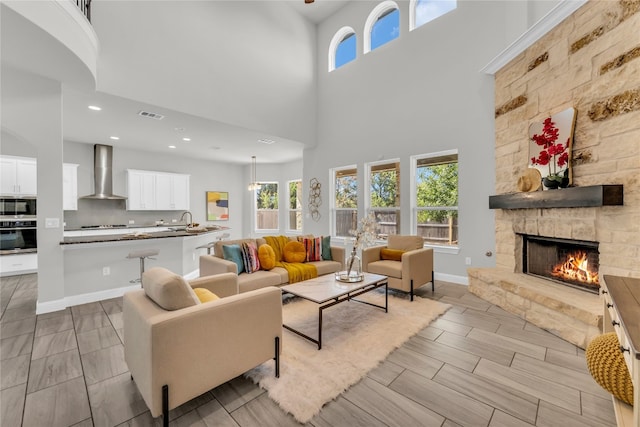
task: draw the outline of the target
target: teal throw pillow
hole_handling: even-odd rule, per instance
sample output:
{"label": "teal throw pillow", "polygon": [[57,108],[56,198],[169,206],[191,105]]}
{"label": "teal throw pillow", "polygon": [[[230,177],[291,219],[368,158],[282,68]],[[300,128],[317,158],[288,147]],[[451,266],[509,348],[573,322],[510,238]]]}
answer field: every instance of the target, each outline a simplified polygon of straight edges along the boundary
{"label": "teal throw pillow", "polygon": [[244,265],[242,253],[240,246],[236,244],[229,245],[225,245],[221,248],[223,248],[223,259],[235,262],[237,266],[237,270],[238,274],[244,272]]}
{"label": "teal throw pillow", "polygon": [[325,260],[332,260],[331,249],[330,244],[331,236],[326,236],[322,238],[322,259]]}

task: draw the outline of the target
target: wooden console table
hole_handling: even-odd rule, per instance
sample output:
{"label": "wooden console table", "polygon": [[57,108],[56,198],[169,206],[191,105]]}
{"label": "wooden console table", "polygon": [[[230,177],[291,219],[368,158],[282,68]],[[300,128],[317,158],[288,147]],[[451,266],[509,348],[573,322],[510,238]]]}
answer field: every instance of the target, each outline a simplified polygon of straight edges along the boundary
{"label": "wooden console table", "polygon": [[604,317],[603,332],[616,332],[620,343],[620,348],[630,373],[634,387],[633,399],[634,403],[633,407],[613,397],[614,408],[618,426],[632,427],[640,427],[640,279],[634,278],[605,275],[602,290],[604,298]]}

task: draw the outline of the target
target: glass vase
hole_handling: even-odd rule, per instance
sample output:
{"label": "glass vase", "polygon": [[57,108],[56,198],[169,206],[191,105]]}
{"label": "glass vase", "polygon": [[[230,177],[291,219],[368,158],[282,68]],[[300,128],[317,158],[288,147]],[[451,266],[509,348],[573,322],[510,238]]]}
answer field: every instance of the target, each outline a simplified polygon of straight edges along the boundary
{"label": "glass vase", "polygon": [[346,268],[348,278],[358,278],[362,276],[362,269],[361,260],[358,256],[355,248],[354,247],[347,261]]}

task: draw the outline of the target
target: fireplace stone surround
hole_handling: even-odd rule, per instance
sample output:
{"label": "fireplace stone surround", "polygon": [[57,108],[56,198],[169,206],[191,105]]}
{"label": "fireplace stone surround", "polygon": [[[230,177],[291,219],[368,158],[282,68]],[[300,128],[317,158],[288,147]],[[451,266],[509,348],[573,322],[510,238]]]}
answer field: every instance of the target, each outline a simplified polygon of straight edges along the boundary
{"label": "fireplace stone surround", "polygon": [[[640,73],[640,59],[629,54],[640,44],[640,1],[617,0],[605,2],[588,1],[564,20],[508,60],[498,57],[486,71],[495,76],[495,194],[488,203],[503,202],[508,199],[537,199],[536,203],[509,207],[495,206],[495,268],[468,268],[469,291],[583,348],[600,332],[603,310],[601,296],[568,287],[522,273],[522,234],[554,238],[599,242],[599,276],[640,277],[640,90],[638,84]],[[529,125],[572,106],[577,112],[572,150],[573,188],[519,194],[516,183],[528,166]],[[577,193],[598,190],[590,187],[599,186],[607,192],[611,185],[624,186],[624,203],[609,203],[605,192],[601,193],[604,203],[596,205],[558,205],[558,200],[570,199]],[[549,204],[549,193],[555,200]]]}

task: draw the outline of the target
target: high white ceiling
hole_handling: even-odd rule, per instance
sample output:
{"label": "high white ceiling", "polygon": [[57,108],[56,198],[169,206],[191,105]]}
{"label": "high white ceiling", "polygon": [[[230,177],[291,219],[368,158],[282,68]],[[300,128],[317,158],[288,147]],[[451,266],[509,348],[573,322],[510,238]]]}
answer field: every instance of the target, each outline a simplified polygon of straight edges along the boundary
{"label": "high white ceiling", "polygon": [[[159,152],[195,158],[242,164],[248,164],[252,155],[256,155],[259,163],[285,163],[301,159],[304,147],[302,143],[204,118],[120,97],[98,92],[82,92],[76,89],[65,87],[63,97],[63,111],[64,139],[69,141],[92,144],[98,143],[147,151]],[[305,4],[303,0],[288,0],[287,2],[295,11],[314,24],[321,22],[347,4],[349,0],[317,0],[311,4]],[[164,119],[158,120],[138,115],[139,110],[163,115]],[[93,111],[87,108],[91,105],[101,106],[102,111]],[[274,144],[265,144],[258,141],[262,139],[273,140]],[[191,138],[190,142],[182,141],[185,137]],[[115,135],[119,140],[109,138]]]}
{"label": "high white ceiling", "polygon": [[[119,97],[97,92],[82,92],[66,87],[63,93],[63,119],[64,139],[68,141],[92,144],[103,144],[139,150],[157,152],[195,158],[242,164],[250,163],[251,155],[256,155],[260,163],[285,163],[302,158],[303,144],[289,140],[199,117]],[[165,116],[160,120],[139,115],[140,110]],[[274,144],[265,144],[258,141],[262,139],[273,140]],[[101,107],[100,111],[89,110],[90,105]],[[185,142],[183,138],[191,138]],[[110,139],[117,136],[118,140]]]}

